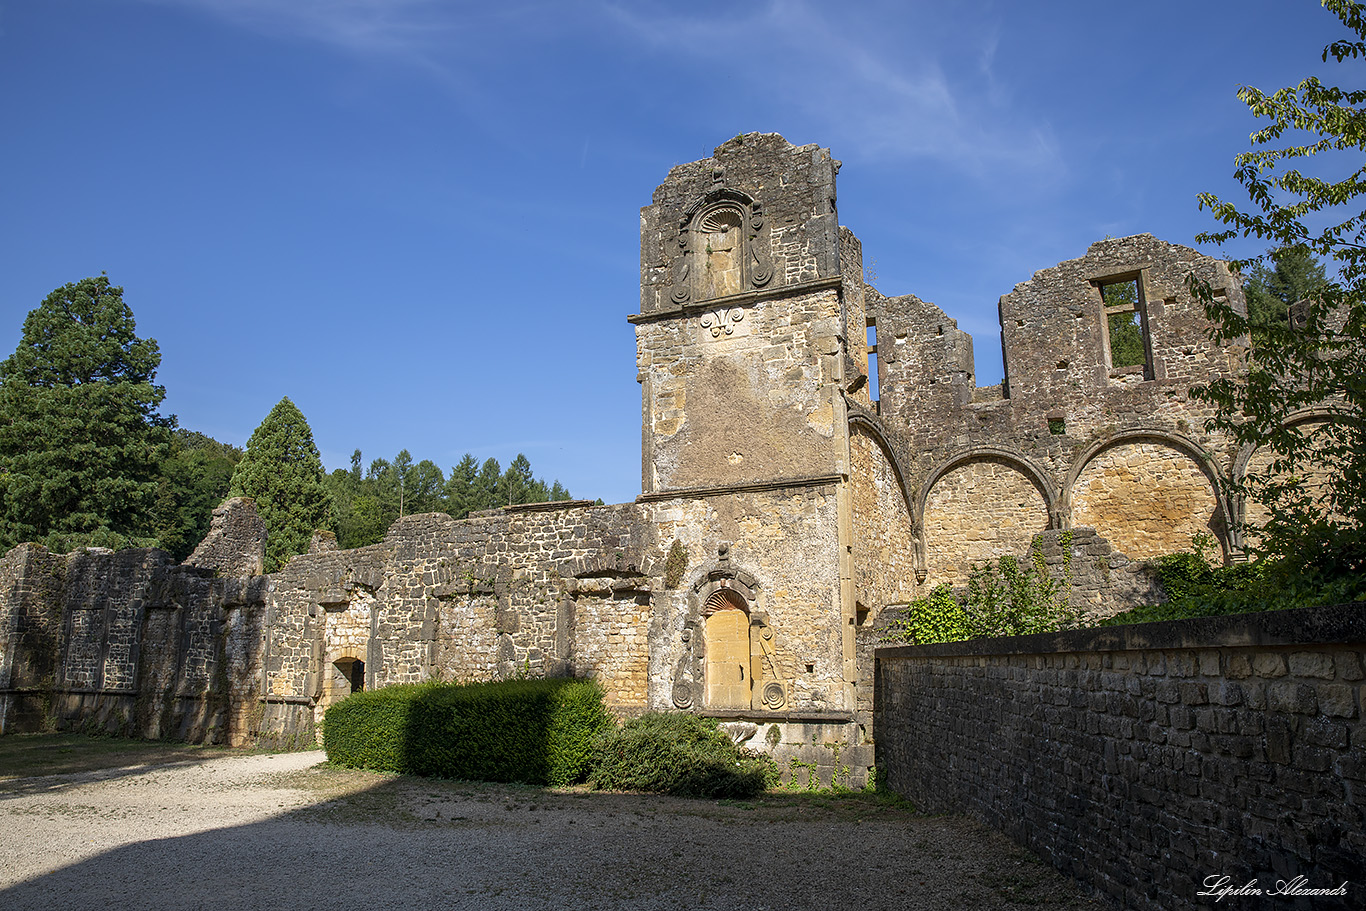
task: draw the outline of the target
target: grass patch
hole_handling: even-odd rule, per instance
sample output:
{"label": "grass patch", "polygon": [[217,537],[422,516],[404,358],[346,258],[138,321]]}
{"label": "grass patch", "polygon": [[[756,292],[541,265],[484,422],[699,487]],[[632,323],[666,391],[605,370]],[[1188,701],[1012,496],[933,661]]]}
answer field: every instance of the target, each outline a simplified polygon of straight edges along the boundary
{"label": "grass patch", "polygon": [[171,764],[204,762],[218,757],[244,754],[244,750],[224,747],[94,736],[76,733],[11,734],[0,737],[0,781],[30,777],[69,774],[129,766],[158,766]]}

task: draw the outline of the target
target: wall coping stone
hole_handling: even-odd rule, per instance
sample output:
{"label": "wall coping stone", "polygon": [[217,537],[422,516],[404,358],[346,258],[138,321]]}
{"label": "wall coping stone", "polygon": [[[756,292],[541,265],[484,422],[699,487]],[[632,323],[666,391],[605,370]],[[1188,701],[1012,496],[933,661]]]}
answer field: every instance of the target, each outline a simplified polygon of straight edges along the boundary
{"label": "wall coping stone", "polygon": [[515,504],[499,508],[509,513],[532,512],[544,512],[569,509],[591,507],[595,505],[595,500],[577,499],[572,500],[548,501],[537,503]]}
{"label": "wall coping stone", "polygon": [[877,659],[925,658],[1148,650],[1186,648],[1282,646],[1308,643],[1323,644],[1366,643],[1366,601],[1339,605],[1205,617],[1027,635],[913,646],[878,647],[875,651]]}

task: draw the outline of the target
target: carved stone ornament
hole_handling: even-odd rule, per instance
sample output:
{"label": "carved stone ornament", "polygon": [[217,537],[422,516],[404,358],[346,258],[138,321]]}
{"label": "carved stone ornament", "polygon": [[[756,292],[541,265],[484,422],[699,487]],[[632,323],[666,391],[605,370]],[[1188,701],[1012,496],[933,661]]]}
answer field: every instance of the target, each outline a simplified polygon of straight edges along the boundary
{"label": "carved stone ornament", "polygon": [[737,190],[721,187],[697,199],[680,220],[675,238],[676,250],[672,259],[670,300],[677,305],[727,296],[767,286],[774,276],[766,221],[760,202]]}
{"label": "carved stone ornament", "polygon": [[775,711],[784,707],[787,700],[786,689],[782,683],[776,680],[770,680],[763,683],[762,696],[762,704],[765,709]]}
{"label": "carved stone ornament", "polygon": [[733,324],[742,321],[744,317],[744,311],[740,309],[723,309],[705,313],[701,318],[700,324],[703,329],[709,329],[713,338],[719,338],[724,330],[725,335],[732,335],[735,328]]}
{"label": "carved stone ornament", "polygon": [[755,201],[752,205],[748,225],[749,245],[749,266],[751,285],[756,288],[766,286],[773,277],[773,270],[770,253],[767,242],[767,236],[762,233],[765,222],[759,202]]}

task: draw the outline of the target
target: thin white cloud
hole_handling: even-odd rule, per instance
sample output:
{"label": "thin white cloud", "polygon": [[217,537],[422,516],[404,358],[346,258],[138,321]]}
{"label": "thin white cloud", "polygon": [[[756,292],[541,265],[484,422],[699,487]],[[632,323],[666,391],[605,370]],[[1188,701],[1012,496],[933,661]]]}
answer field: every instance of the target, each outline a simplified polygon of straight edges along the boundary
{"label": "thin white cloud", "polygon": [[755,95],[756,115],[775,116],[790,110],[814,124],[822,143],[853,151],[859,158],[892,162],[932,161],[982,175],[1026,171],[1037,175],[1059,169],[1059,151],[1049,128],[1026,121],[993,71],[1000,29],[989,20],[949,20],[941,5],[897,2],[828,10],[807,0],[780,0],[702,8],[619,0],[586,0],[576,3],[529,0],[495,6],[452,0],[138,0],[144,3],[196,10],[273,37],[313,41],[358,54],[399,59],[460,90],[480,91],[461,76],[471,59],[533,39],[537,41],[575,40],[586,32],[624,55],[647,48],[663,66],[674,66],[685,98],[701,99],[709,87]]}
{"label": "thin white cloud", "polygon": [[433,0],[140,0],[146,3],[201,11],[240,26],[277,37],[312,40],[357,52],[386,54],[412,51],[448,39],[460,29],[451,4]]}
{"label": "thin white cloud", "polygon": [[859,157],[892,161],[933,160],[978,173],[1006,170],[1049,171],[1059,168],[1059,150],[1048,126],[1023,122],[993,73],[1000,30],[990,23],[977,22],[972,29],[950,30],[947,43],[938,5],[898,4],[860,17],[841,7],[837,16],[805,0],[771,0],[767,4],[732,8],[724,16],[663,12],[642,4],[607,3],[603,8],[608,20],[624,30],[632,40],[696,63],[696,73],[682,72],[679,79],[693,86],[706,83],[706,61],[716,61],[716,84],[749,79],[837,134],[820,138],[823,143],[856,150]]}

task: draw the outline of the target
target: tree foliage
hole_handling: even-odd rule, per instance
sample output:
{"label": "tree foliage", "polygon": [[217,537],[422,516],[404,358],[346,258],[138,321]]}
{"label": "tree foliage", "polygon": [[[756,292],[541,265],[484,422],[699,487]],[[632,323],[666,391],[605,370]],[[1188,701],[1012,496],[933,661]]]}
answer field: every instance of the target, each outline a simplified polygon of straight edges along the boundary
{"label": "tree foliage", "polygon": [[153,543],[152,517],[158,491],[158,469],[167,452],[173,420],[157,413],[166,391],[154,382],[161,355],[155,340],[138,338],[132,311],[123,300],[123,291],[102,275],[57,288],[26,318],[19,348],[0,365],[0,543],[7,546],[27,540],[41,541],[56,551],[82,545],[116,546]]}
{"label": "tree foliage", "polygon": [[404,515],[443,511],[456,518],[465,518],[472,512],[510,505],[570,499],[570,494],[557,480],[550,486],[535,476],[527,456],[519,454],[504,472],[497,459],[490,458],[481,463],[468,453],[445,476],[437,464],[426,459],[416,462],[406,448],[391,460],[377,458],[361,473],[362,455],[358,449],[353,453],[351,470],[336,469],[325,481],[336,502],[338,542],[345,549],[379,542],[395,520]]}
{"label": "tree foliage", "polygon": [[173,432],[169,454],[161,465],[152,530],[161,547],[169,552],[179,561],[186,559],[208,532],[213,510],[227,497],[235,469],[244,454],[240,448],[219,442],[201,433],[178,428]]}
{"label": "tree foliage", "polygon": [[1267,260],[1253,263],[1250,274],[1243,285],[1249,325],[1266,326],[1289,326],[1289,306],[1301,301],[1312,299],[1327,281],[1324,267],[1303,244],[1268,251]]}
{"label": "tree foliage", "polygon": [[277,404],[249,439],[245,454],[237,464],[231,482],[230,495],[252,497],[268,532],[265,565],[267,573],[279,569],[291,556],[308,551],[313,531],[333,526],[332,498],[323,481],[323,469],[310,427],[300,411],[287,396]]}
{"label": "tree foliage", "polygon": [[[1244,85],[1238,96],[1264,125],[1251,135],[1251,149],[1237,156],[1235,174],[1251,201],[1244,208],[1207,193],[1198,199],[1225,227],[1196,239],[1219,244],[1239,236],[1259,238],[1274,252],[1231,265],[1265,284],[1292,256],[1322,259],[1331,265],[1327,279],[1313,288],[1288,322],[1267,321],[1229,305],[1192,276],[1191,291],[1204,302],[1218,341],[1249,344],[1253,354],[1246,377],[1219,380],[1193,391],[1197,398],[1217,406],[1207,429],[1227,432],[1238,444],[1271,453],[1270,467],[1239,486],[1241,492],[1262,502],[1270,517],[1253,541],[1255,552],[1306,573],[1332,577],[1366,571],[1362,529],[1366,519],[1366,290],[1366,161],[1366,89],[1334,87],[1311,75],[1296,85],[1268,93]],[[1326,46],[1321,59],[1340,63],[1366,58],[1366,18],[1362,6],[1350,0],[1322,0],[1350,34]],[[1304,409],[1327,406],[1335,413],[1334,421],[1296,426],[1290,419]],[[1313,475],[1327,480],[1322,488],[1308,482]]]}

